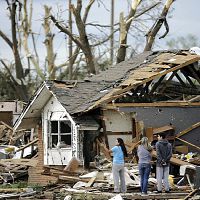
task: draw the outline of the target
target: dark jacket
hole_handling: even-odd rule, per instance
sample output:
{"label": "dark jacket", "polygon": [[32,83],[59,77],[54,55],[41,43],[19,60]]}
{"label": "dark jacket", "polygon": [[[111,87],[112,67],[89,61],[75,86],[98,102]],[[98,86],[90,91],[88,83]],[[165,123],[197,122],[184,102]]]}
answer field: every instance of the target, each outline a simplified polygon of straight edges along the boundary
{"label": "dark jacket", "polygon": [[[156,144],[157,160],[157,166],[169,166],[169,162],[171,157],[172,157],[172,148],[171,144],[166,140],[165,139],[158,141]],[[166,164],[163,164],[164,163]]]}

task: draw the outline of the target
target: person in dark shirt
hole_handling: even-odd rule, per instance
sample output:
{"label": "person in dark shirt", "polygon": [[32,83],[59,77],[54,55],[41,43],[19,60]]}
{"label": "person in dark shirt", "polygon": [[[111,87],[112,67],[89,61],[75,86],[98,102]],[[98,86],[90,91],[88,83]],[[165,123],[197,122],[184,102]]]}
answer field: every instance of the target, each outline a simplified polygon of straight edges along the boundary
{"label": "person in dark shirt", "polygon": [[163,181],[165,192],[168,193],[170,188],[169,187],[169,180],[168,182],[169,172],[170,159],[172,156],[172,147],[171,145],[166,138],[167,137],[163,134],[161,133],[157,135],[158,139],[158,141],[156,144],[157,161],[156,166],[156,171],[157,187],[157,191],[158,193],[162,193],[162,181]]}

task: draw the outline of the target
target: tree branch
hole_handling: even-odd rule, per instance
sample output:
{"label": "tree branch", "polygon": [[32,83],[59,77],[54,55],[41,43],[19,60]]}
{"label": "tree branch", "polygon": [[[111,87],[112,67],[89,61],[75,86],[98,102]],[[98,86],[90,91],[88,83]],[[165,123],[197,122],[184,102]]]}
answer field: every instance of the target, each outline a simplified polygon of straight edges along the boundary
{"label": "tree branch", "polygon": [[53,15],[50,15],[50,19],[54,22],[55,26],[62,32],[68,35],[73,41],[74,42],[81,48],[83,48],[83,45],[81,41],[73,36],[73,34],[65,27],[58,22]]}
{"label": "tree branch", "polygon": [[[148,33],[147,32],[146,44],[144,50],[145,51],[150,51],[152,48],[152,46],[155,40],[155,38],[163,23],[165,22],[166,18],[167,15],[170,7],[175,0],[166,0],[166,2],[162,11],[161,15],[150,29]],[[165,23],[166,31],[164,35],[165,36],[168,32],[168,27],[167,29],[168,24],[167,23],[167,27]]]}
{"label": "tree branch", "polygon": [[10,47],[12,50],[13,48],[13,44],[9,38],[0,30],[0,35]]}

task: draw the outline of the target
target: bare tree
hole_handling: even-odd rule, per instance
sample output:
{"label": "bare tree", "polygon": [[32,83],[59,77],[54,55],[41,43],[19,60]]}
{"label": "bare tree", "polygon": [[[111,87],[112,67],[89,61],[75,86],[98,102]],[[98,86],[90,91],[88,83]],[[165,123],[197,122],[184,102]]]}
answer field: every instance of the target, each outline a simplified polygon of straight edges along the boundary
{"label": "bare tree", "polygon": [[[77,0],[73,5],[71,0],[68,1],[68,21],[66,25],[60,18],[53,15],[53,8],[49,7],[48,4],[44,6],[45,14],[43,19],[44,37],[45,37],[44,44],[46,48],[45,66],[47,66],[46,71],[41,66],[40,57],[37,52],[37,46],[35,42],[36,35],[40,38],[40,34],[33,32],[32,27],[32,13],[33,9],[32,5],[32,1],[23,0],[23,4],[19,3],[18,0],[13,1],[9,0],[5,0],[8,4],[9,11],[10,11],[13,33],[11,39],[0,30],[0,35],[13,51],[16,68],[16,77],[13,76],[10,67],[11,65],[3,61],[1,63],[10,75],[13,83],[13,88],[15,83],[19,84],[19,88],[23,86],[28,86],[28,81],[24,82],[28,70],[22,65],[23,61],[27,59],[29,69],[34,69],[36,75],[40,80],[44,80],[46,78],[53,79],[57,78],[61,79],[65,78],[72,79],[76,79],[78,75],[85,76],[85,68],[88,74],[95,74],[101,70],[106,69],[108,65],[114,61],[114,52],[117,52],[117,57],[117,62],[123,61],[130,53],[130,49],[135,51],[138,44],[127,42],[130,37],[138,41],[138,35],[142,38],[148,28],[147,20],[151,21],[157,18],[159,0],[152,3],[152,1],[132,0],[130,10],[127,17],[121,11],[119,23],[114,23],[114,0],[111,0],[110,18],[111,22],[106,25],[101,24],[101,22],[97,23],[92,22],[86,23],[90,10],[95,1],[95,0],[88,0],[88,4],[83,11],[83,0]],[[52,23],[67,36],[68,44],[68,50],[67,59],[62,63],[56,65],[57,54],[54,50],[55,37],[57,33],[53,32]],[[160,18],[156,21],[159,25],[156,24],[149,32],[147,41],[150,49],[158,32],[160,24],[158,21],[160,20],[165,24],[167,30],[167,24],[165,19],[169,8],[173,1],[174,0],[167,0]],[[100,32],[97,33],[91,32],[86,32],[86,27],[91,29],[91,26]],[[107,4],[103,4],[103,1],[96,1],[101,6],[108,12]],[[120,35],[119,44],[119,49],[117,50],[116,39],[117,31]],[[16,5],[19,9],[20,18],[17,20],[16,11]],[[14,19],[12,13],[14,11],[15,15]],[[149,12],[153,9],[156,12]],[[57,12],[58,16],[62,13]],[[24,60],[23,53],[25,53],[25,58]],[[20,94],[17,87],[17,93]],[[29,72],[30,77],[33,75]],[[28,12],[28,4],[30,9]],[[92,20],[95,21],[94,17]],[[145,22],[145,17],[147,17]]]}
{"label": "bare tree", "polygon": [[[88,37],[86,33],[85,23],[83,19],[81,17],[82,4],[82,0],[77,0],[77,4],[75,8],[74,4],[71,5],[71,8],[72,12],[75,18],[76,23],[79,34],[79,37],[75,37],[68,28],[64,26],[56,20],[54,16],[52,15],[51,14],[51,19],[55,24],[60,31],[66,33],[72,40],[83,52],[85,56],[86,61],[88,68],[88,73],[96,74],[96,72],[94,62],[94,58],[89,42]],[[87,15],[89,11],[90,8],[94,2],[94,0],[90,0],[90,1],[87,7],[86,8],[85,15]]]}
{"label": "bare tree", "polygon": [[18,94],[18,98],[21,100],[27,101],[28,99],[28,93],[26,85],[24,83],[25,76],[23,67],[21,61],[20,55],[18,49],[18,44],[16,28],[16,9],[18,5],[20,10],[21,8],[21,3],[17,1],[12,1],[6,0],[8,7],[8,8],[10,15],[11,25],[12,41],[1,31],[0,30],[0,35],[9,46],[12,50],[15,62],[15,65],[16,79],[9,70],[9,68],[3,60],[1,60],[1,62],[9,73],[12,79],[13,87],[15,86],[17,88]]}
{"label": "bare tree", "polygon": [[[69,74],[68,78],[71,79],[72,79],[73,67],[73,62],[71,61],[73,61],[72,57],[73,51],[73,46],[72,48],[73,43],[71,37],[69,37],[69,42],[68,40],[69,49],[68,47],[69,53]],[[72,23],[72,13],[70,7],[71,9],[71,0],[69,0],[68,6],[69,10],[68,13],[69,11],[68,19],[69,17],[69,24],[68,22],[69,26],[69,31],[72,33],[73,30],[71,29],[73,28]]]}
{"label": "bare tree", "polygon": [[114,7],[115,3],[114,5],[114,0],[111,0],[111,20],[110,18],[111,24],[111,30],[110,28],[111,32],[110,45],[110,61],[111,65],[113,63],[114,51]]}
{"label": "bare tree", "polygon": [[150,51],[152,48],[152,46],[155,40],[155,38],[163,23],[164,23],[166,30],[166,32],[160,37],[158,38],[160,39],[165,37],[169,31],[168,23],[167,22],[166,17],[168,13],[170,7],[175,0],[167,0],[162,11],[161,15],[157,20],[153,26],[151,28],[147,34],[146,43],[144,50],[145,51]]}
{"label": "bare tree", "polygon": [[[27,5],[27,0],[24,0],[23,3],[23,15],[22,19],[21,28],[23,34],[23,38],[19,38],[23,40],[22,44],[28,60],[30,59],[30,60],[32,64],[36,70],[38,76],[43,80],[44,80],[44,75],[40,67],[39,60],[37,52],[34,38],[34,34],[33,34],[31,29],[32,13],[32,1],[30,1],[30,11],[28,16]],[[35,54],[34,56],[33,54],[29,48],[29,44],[28,39],[30,35],[31,33]]]}
{"label": "bare tree", "polygon": [[118,50],[117,59],[117,63],[118,63],[125,60],[126,51],[127,45],[127,35],[131,25],[131,23],[133,19],[136,12],[136,10],[138,6],[141,2],[141,0],[133,0],[130,12],[126,21],[125,20],[122,12],[120,15],[120,42],[119,40],[120,46]]}
{"label": "bare tree", "polygon": [[47,57],[46,57],[48,73],[49,79],[54,79],[56,78],[55,73],[56,70],[54,61],[55,63],[56,54],[54,53],[53,46],[53,41],[54,35],[51,31],[51,27],[50,24],[51,22],[49,18],[50,14],[51,8],[46,5],[44,6],[45,12],[45,16],[43,25],[45,33],[45,39],[44,43],[46,47]]}

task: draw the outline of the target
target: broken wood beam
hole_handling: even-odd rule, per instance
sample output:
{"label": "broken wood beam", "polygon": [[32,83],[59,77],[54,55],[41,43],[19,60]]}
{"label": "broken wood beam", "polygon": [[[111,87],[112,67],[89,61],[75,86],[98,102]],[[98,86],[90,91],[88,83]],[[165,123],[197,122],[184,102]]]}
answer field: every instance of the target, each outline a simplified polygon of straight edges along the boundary
{"label": "broken wood beam", "polygon": [[191,143],[179,138],[180,137],[177,137],[175,138],[186,144],[199,150],[200,150],[200,147],[197,146]]}
{"label": "broken wood beam", "polygon": [[200,122],[199,122],[195,124],[194,124],[190,127],[189,127],[186,129],[182,131],[176,135],[176,138],[178,138],[184,135],[194,129],[200,126]]}
{"label": "broken wood beam", "polygon": [[[179,166],[184,165],[189,165],[189,163],[181,160],[177,158],[173,157],[171,157],[170,162],[171,163]],[[157,156],[156,151],[152,151],[152,156],[156,158],[157,158]]]}
{"label": "broken wood beam", "polygon": [[26,145],[22,147],[15,151],[16,152],[18,152],[25,149],[26,148],[36,143],[39,139],[38,138],[32,141]]}
{"label": "broken wood beam", "polygon": [[102,152],[108,160],[111,160],[111,156],[109,152],[109,151],[105,145],[106,144],[101,143],[98,139],[96,141],[98,145],[99,145]]}
{"label": "broken wood beam", "polygon": [[141,140],[140,140],[137,142],[132,144],[128,151],[128,153],[131,153],[141,142]]}
{"label": "broken wood beam", "polygon": [[186,200],[192,197],[198,190],[199,189],[196,189],[194,190],[187,195],[184,199],[185,200]]}
{"label": "broken wood beam", "polygon": [[88,188],[86,187],[91,187],[93,184],[96,178],[96,177],[97,176],[93,177],[89,180],[90,181],[86,183],[85,187]]}
{"label": "broken wood beam", "polygon": [[[60,176],[58,176],[59,180],[60,180],[72,182],[82,181],[84,182],[88,182],[92,179],[88,178],[81,178],[73,176],[58,175]],[[103,183],[107,183],[110,181],[106,180],[97,180],[99,179],[95,180],[95,182]]]}

